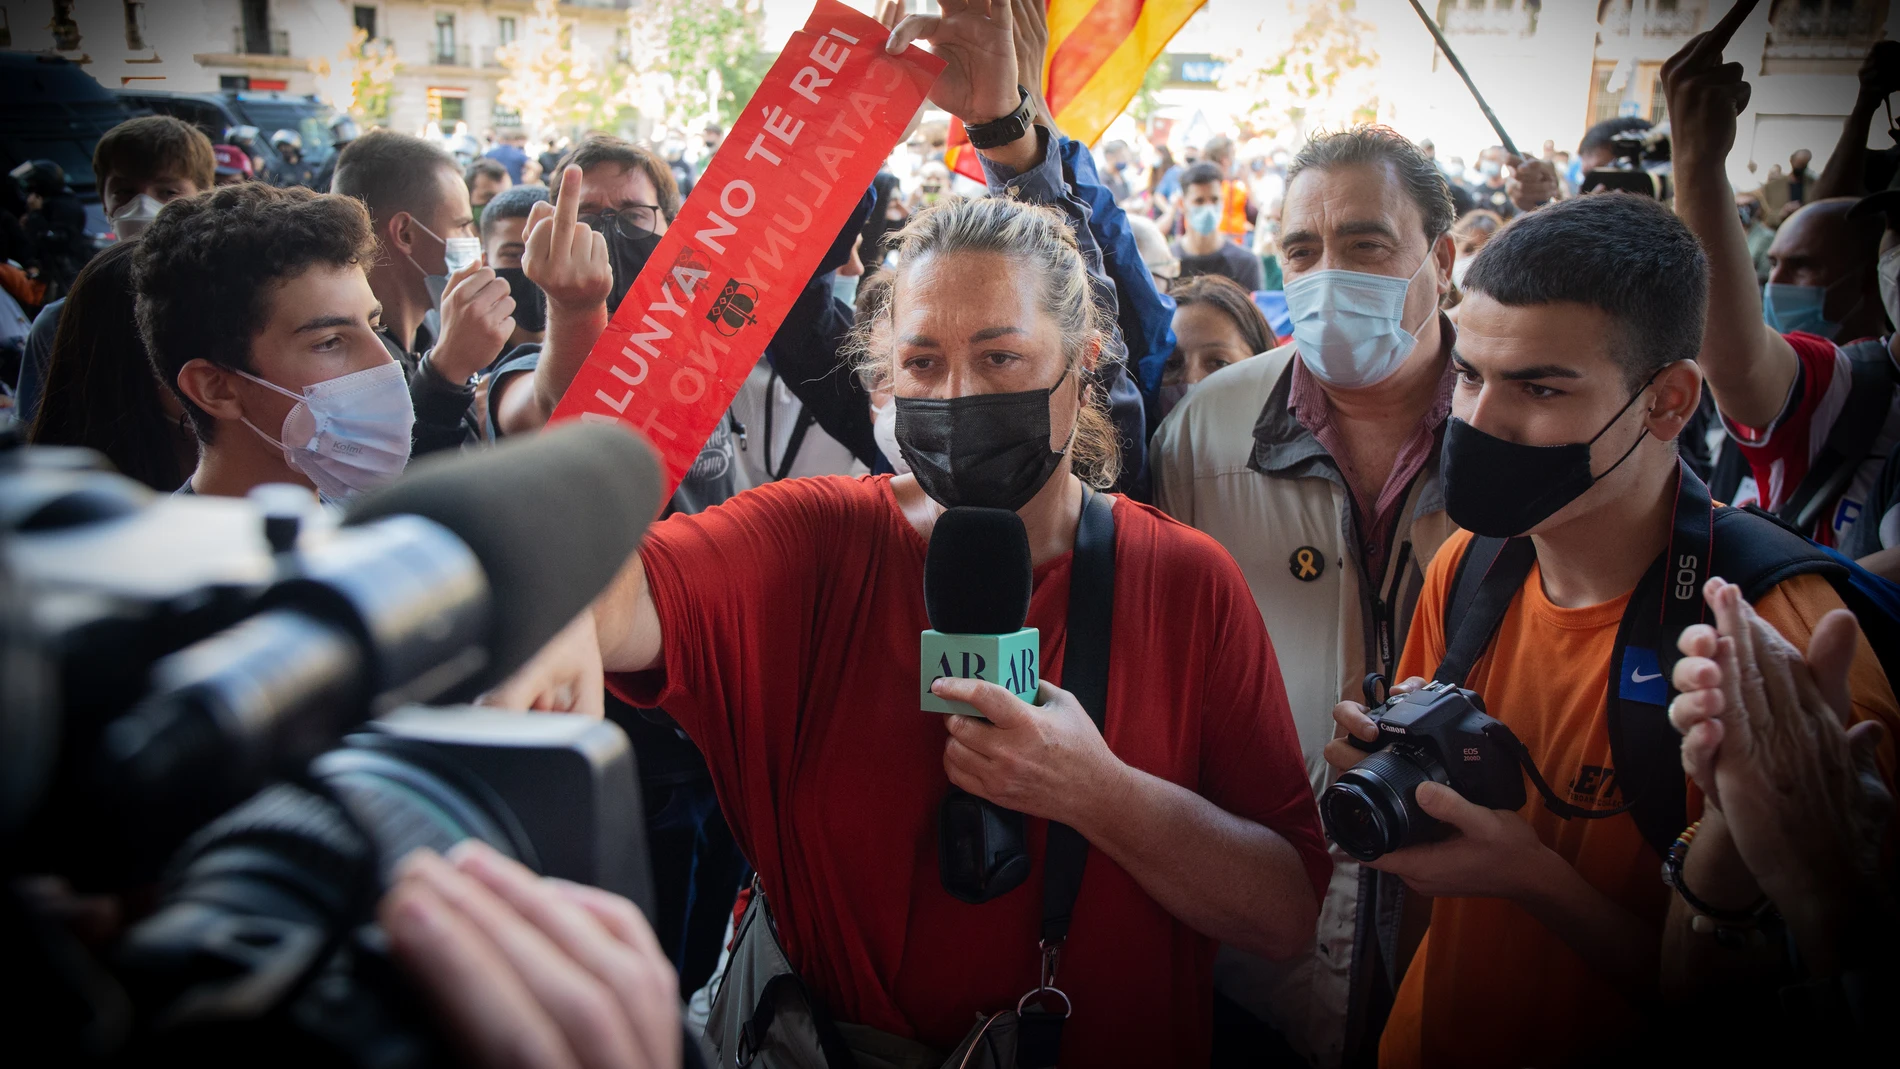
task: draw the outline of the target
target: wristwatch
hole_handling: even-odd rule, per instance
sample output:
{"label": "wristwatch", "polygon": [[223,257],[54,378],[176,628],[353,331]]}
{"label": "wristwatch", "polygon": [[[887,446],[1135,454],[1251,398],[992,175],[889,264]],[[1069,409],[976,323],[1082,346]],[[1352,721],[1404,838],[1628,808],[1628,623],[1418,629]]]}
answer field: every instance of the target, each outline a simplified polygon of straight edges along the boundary
{"label": "wristwatch", "polygon": [[1013,113],[998,119],[978,124],[965,124],[965,132],[972,146],[979,150],[999,148],[1011,144],[1025,135],[1031,126],[1032,113],[1027,90],[1019,85],[1019,106]]}

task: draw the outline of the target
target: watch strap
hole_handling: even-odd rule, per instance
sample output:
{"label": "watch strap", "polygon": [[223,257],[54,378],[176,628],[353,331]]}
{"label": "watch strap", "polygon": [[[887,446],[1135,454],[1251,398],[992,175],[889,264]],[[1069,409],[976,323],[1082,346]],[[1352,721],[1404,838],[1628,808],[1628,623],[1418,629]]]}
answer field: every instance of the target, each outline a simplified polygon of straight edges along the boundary
{"label": "watch strap", "polygon": [[1009,115],[988,122],[965,125],[965,132],[972,146],[980,150],[998,148],[1015,142],[1027,132],[1031,124],[1032,111],[1027,90],[1019,85],[1019,106]]}

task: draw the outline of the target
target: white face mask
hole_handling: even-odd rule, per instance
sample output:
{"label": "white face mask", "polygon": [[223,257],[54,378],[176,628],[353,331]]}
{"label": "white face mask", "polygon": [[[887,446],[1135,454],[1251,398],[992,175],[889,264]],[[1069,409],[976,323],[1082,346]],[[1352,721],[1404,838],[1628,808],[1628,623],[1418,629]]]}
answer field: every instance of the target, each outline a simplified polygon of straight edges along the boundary
{"label": "white face mask", "polygon": [[1881,254],[1878,263],[1878,271],[1881,299],[1891,324],[1900,328],[1900,244]]}
{"label": "white face mask", "polygon": [[874,418],[874,437],[881,453],[898,474],[909,474],[910,467],[903,457],[896,438],[896,408],[894,400],[887,400],[883,405],[876,408]]}
{"label": "white face mask", "polygon": [[1464,280],[1469,271],[1473,261],[1471,257],[1461,256],[1455,260],[1451,275],[1453,283],[1461,288],[1464,286]]}
{"label": "white face mask", "polygon": [[406,257],[422,273],[431,298],[432,307],[439,312],[444,294],[450,277],[475,261],[482,253],[480,239],[472,237],[458,237],[443,239],[417,220],[417,227],[444,245],[445,274],[431,274],[411,257]]}
{"label": "white face mask", "polygon": [[310,479],[325,500],[340,502],[389,483],[402,473],[410,456],[414,411],[401,365],[393,362],[307,386],[301,396],[256,376],[240,371],[245,378],[298,401],[285,418],[280,438],[273,438],[245,419],[246,426],[282,451],[287,464]]}
{"label": "white face mask", "polygon": [[111,218],[118,239],[126,240],[138,237],[152,224],[163,204],[147,194],[139,194],[121,207]]}
{"label": "white face mask", "polygon": [[1411,283],[1435,260],[1429,252],[1417,270],[1408,279],[1339,269],[1320,271],[1287,282],[1284,292],[1298,350],[1309,370],[1326,383],[1347,389],[1379,383],[1396,371],[1415,348],[1417,337],[1402,327],[1404,307]]}

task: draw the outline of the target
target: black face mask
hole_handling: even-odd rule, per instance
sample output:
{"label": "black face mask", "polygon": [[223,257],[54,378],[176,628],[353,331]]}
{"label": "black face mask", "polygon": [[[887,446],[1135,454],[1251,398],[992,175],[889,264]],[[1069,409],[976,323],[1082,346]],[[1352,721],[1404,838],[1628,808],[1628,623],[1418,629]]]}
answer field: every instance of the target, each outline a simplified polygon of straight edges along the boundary
{"label": "black face mask", "polygon": [[609,315],[614,313],[661,239],[657,233],[635,226],[609,211],[580,217],[589,226],[606,237],[614,283],[607,300]]}
{"label": "black face mask", "polygon": [[1049,401],[1061,382],[1051,388],[1003,394],[979,394],[944,399],[896,397],[896,437],[902,454],[926,495],[947,508],[970,506],[1018,510],[1037,494],[1048,481],[1066,453],[1049,449],[1051,430]]}
{"label": "black face mask", "polygon": [[546,313],[545,294],[525,274],[524,268],[495,268],[496,275],[507,281],[516,304],[513,315],[519,329],[531,332],[542,332],[546,325]]}
{"label": "black face mask", "polygon": [[1647,434],[1646,427],[1622,457],[1601,475],[1591,474],[1591,446],[1622,418],[1648,385],[1647,381],[1603,428],[1587,442],[1548,446],[1533,446],[1510,442],[1482,431],[1457,418],[1450,419],[1441,453],[1441,477],[1445,490],[1447,516],[1459,526],[1483,537],[1508,538],[1526,533],[1576,499],[1626,461]]}

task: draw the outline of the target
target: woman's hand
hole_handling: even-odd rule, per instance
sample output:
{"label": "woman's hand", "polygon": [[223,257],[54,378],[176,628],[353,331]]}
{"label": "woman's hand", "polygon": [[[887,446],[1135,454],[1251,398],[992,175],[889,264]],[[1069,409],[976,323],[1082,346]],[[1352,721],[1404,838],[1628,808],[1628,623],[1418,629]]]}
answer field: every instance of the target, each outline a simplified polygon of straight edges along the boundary
{"label": "woman's hand", "polygon": [[478,704],[511,709],[575,713],[596,718],[604,717],[604,676],[600,646],[592,607],[582,611],[511,677],[476,700]]}
{"label": "woman's hand", "polygon": [[1765,891],[1799,931],[1804,914],[1858,907],[1878,892],[1882,838],[1893,808],[1893,797],[1874,760],[1885,729],[1874,720],[1843,728],[1851,713],[1848,678],[1860,635],[1851,613],[1837,609],[1823,618],[1812,633],[1806,658],[1751,608],[1735,585],[1712,578],[1703,591],[1718,623],[1687,628],[1678,643],[1685,655],[1672,676],[1679,694],[1670,707],[1671,722],[1684,734],[1683,766],[1723,814],[1740,856]]}
{"label": "woman's hand", "polygon": [[943,764],[952,784],[1004,807],[1076,827],[1118,795],[1113,783],[1123,768],[1075,696],[1045,681],[1040,684],[1042,705],[1033,707],[996,683],[947,677],[935,681],[931,691],[942,699],[970,703],[988,719],[956,714],[945,717],[949,735]]}

